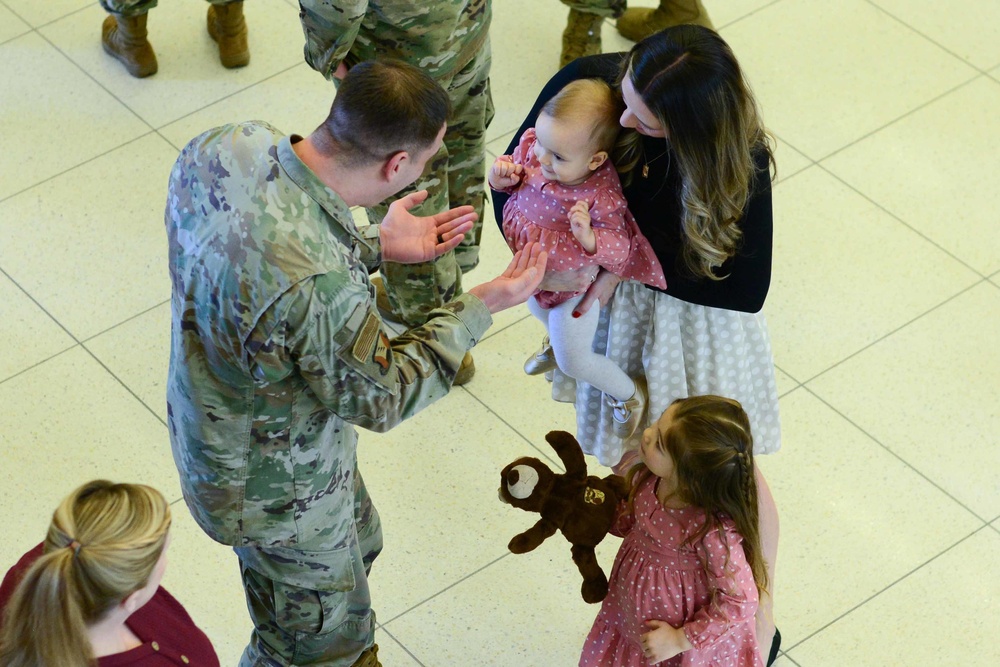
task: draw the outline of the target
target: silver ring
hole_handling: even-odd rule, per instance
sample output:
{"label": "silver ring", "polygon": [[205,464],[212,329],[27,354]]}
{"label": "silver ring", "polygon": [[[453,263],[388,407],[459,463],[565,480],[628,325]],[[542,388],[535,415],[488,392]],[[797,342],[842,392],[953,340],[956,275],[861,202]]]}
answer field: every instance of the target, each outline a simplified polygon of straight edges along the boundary
{"label": "silver ring", "polygon": [[590,277],[590,282],[593,283],[596,281],[597,274],[595,274]]}

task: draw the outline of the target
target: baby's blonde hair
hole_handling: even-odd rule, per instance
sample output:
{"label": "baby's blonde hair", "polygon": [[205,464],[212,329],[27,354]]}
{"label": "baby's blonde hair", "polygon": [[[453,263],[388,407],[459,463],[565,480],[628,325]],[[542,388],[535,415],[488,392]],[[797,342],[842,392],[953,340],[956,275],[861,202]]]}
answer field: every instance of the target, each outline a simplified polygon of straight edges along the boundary
{"label": "baby's blonde hair", "polygon": [[619,122],[624,106],[619,94],[602,79],[580,79],[571,82],[564,87],[542,107],[541,112],[558,121],[590,124],[590,140],[598,151],[611,152],[621,129]]}
{"label": "baby's blonde hair", "polygon": [[28,570],[16,589],[6,610],[0,638],[0,665],[7,667],[47,666],[81,667],[96,664],[86,630],[130,595],[146,585],[163,551],[171,520],[170,507],[160,492],[148,486],[136,484],[116,484],[103,480],[95,480],[80,487],[63,500],[54,513],[44,545],[44,554]]}

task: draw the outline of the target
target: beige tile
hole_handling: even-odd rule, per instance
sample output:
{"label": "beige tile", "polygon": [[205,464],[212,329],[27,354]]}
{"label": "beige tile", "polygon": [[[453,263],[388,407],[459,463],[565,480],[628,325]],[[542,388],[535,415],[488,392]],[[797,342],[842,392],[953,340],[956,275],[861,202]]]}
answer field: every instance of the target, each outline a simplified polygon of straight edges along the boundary
{"label": "beige tile", "polygon": [[303,62],[274,76],[265,79],[163,127],[159,132],[180,150],[190,139],[209,129],[224,124],[249,120],[264,120],[286,134],[307,135],[323,122],[329,112],[335,93],[334,86]]}
{"label": "beige tile", "polygon": [[159,72],[152,77],[143,80],[131,77],[118,62],[103,52],[99,45],[100,27],[105,14],[98,4],[44,27],[41,32],[100,84],[154,127],[159,127],[250,86],[302,62],[303,35],[297,12],[281,0],[256,0],[245,4],[245,12],[249,32],[250,64],[245,68],[227,70],[220,64],[216,45],[207,34],[205,23],[206,4],[201,2],[163,2],[150,13],[148,21],[149,39],[157,54]]}
{"label": "beige tile", "polygon": [[[703,4],[713,25],[720,31],[728,25],[774,2],[774,0],[729,0],[725,2],[713,2],[709,0]],[[655,8],[660,4],[658,0],[628,0],[628,8]],[[626,43],[630,46],[633,42],[629,41]]]}
{"label": "beige tile", "polygon": [[[152,133],[45,183],[0,203],[0,233],[8,239],[0,248],[0,266],[74,335],[82,340],[170,298],[163,215],[167,177],[177,153],[161,138]],[[17,232],[23,225],[30,225],[31,234]]]}
{"label": "beige tile", "polygon": [[777,172],[776,182],[780,182],[796,174],[814,164],[810,159],[783,141],[779,138],[775,138],[774,156]]}
{"label": "beige tile", "polygon": [[551,430],[563,430],[576,433],[575,411],[572,405],[555,402],[551,397],[550,384],[541,376],[529,376],[523,373],[523,365],[526,358],[538,349],[545,334],[544,326],[525,310],[523,319],[485,340],[476,348],[477,372],[476,378],[466,389],[484,403],[507,424],[530,441],[544,446],[544,436]]}
{"label": "beige tile", "polygon": [[973,272],[823,170],[813,167],[782,182],[774,189],[775,229],[773,279],[766,306],[776,364],[789,374],[803,382],[927,311],[981,279]]}
{"label": "beige tile", "polygon": [[3,315],[0,319],[0,338],[8,342],[0,351],[0,382],[61,351],[75,345],[75,341],[35,303],[20,289],[4,275],[0,274],[0,304],[3,304]]}
{"label": "beige tile", "polygon": [[6,507],[4,529],[8,535],[28,536],[16,544],[11,540],[0,545],[0,563],[13,562],[25,550],[43,538],[52,512],[63,497],[83,482],[97,478],[148,483],[174,499],[181,495],[165,427],[139,403],[83,350],[78,347],[59,355],[0,385],[0,450],[3,454],[0,490],[0,506]]}
{"label": "beige tile", "polygon": [[505,153],[507,147],[513,139],[517,131],[512,131],[494,139],[486,145],[486,150],[488,158],[489,166],[492,166],[492,162],[490,162],[490,158],[494,159]]}
{"label": "beige tile", "polygon": [[1000,106],[1000,84],[988,78],[982,77],[823,162],[824,166],[882,205],[936,243],[982,273],[988,274],[1000,269],[1000,235],[996,228],[994,192],[1000,191],[1000,123],[996,123],[996,111]]}
{"label": "beige tile", "polygon": [[[484,667],[500,667],[510,665],[571,665],[577,663],[586,636],[599,609],[599,605],[587,605],[580,597],[581,578],[571,559],[569,544],[559,535],[550,538],[534,551],[520,555],[509,555],[462,581],[405,615],[386,624],[386,628],[425,665],[474,665]],[[611,538],[598,548],[598,558],[608,573],[621,540]]]}
{"label": "beige tile", "polygon": [[1000,350],[995,343],[995,332],[1000,331],[1000,292],[984,282],[809,383],[810,388],[869,434],[983,518],[1000,515],[1000,491],[996,473],[1000,468],[1000,450],[996,446],[996,434],[1000,429],[1000,414],[996,409],[1000,371]]}
{"label": "beige tile", "polygon": [[1000,665],[1000,643],[996,641],[997,619],[1000,615],[1000,579],[996,575],[1000,562],[1000,534],[984,528],[822,632],[789,652],[790,657],[801,665],[816,667],[907,665]]}
{"label": "beige tile", "polygon": [[126,386],[151,410],[166,423],[166,380],[169,362],[171,318],[170,302],[165,302],[95,337],[85,341],[84,345]]}
{"label": "beige tile", "polygon": [[799,382],[776,367],[775,371],[776,381],[779,396],[783,396],[800,386]]}
{"label": "beige tile", "polygon": [[976,72],[965,63],[931,43],[864,0],[785,0],[771,4],[723,31],[759,97],[766,124],[811,159],[819,159],[895,119],[975,76]]}
{"label": "beige tile", "polygon": [[222,665],[236,665],[250,637],[252,625],[247,609],[239,570],[238,559],[231,548],[215,542],[204,533],[194,520],[182,500],[172,505],[171,541],[168,553],[168,564],[162,585],[184,606],[194,621],[211,640]]}
{"label": "beige tile", "polygon": [[775,617],[787,647],[796,644],[972,532],[983,523],[808,392],[799,389],[782,399],[783,448],[780,453],[758,459],[773,494],[782,519],[775,589]]}
{"label": "beige tile", "polygon": [[994,0],[951,0],[946,9],[936,0],[874,0],[875,4],[908,25],[976,67],[987,69],[1000,64],[1000,6]]}
{"label": "beige tile", "polygon": [[[492,47],[491,85],[496,115],[486,134],[487,142],[508,134],[518,128],[544,85],[558,69],[562,32],[566,24],[567,8],[558,2],[530,0],[502,0],[494,4],[494,15],[490,31]],[[609,28],[605,26],[604,35],[608,34]]]}
{"label": "beige tile", "polygon": [[382,519],[385,548],[372,569],[372,595],[380,621],[385,623],[506,554],[509,539],[530,526],[535,520],[525,513],[500,503],[497,494],[502,468],[520,456],[541,456],[538,451],[466,392],[457,390],[385,435],[360,432],[359,467]]}
{"label": "beige tile", "polygon": [[[4,4],[24,20],[34,27],[38,27],[67,15],[95,3],[91,0],[4,0]],[[98,26],[97,34],[99,37],[100,33]]]}
{"label": "beige tile", "polygon": [[0,43],[5,42],[26,32],[31,30],[31,26],[26,23],[22,20],[13,12],[4,5],[0,5]]}
{"label": "beige tile", "polygon": [[4,128],[17,128],[16,140],[4,141],[4,156],[0,164],[0,200],[127,142],[148,131],[148,127],[36,33],[29,33],[0,45],[0,90],[4,91],[3,116]]}
{"label": "beige tile", "polygon": [[375,634],[375,642],[378,646],[378,657],[381,664],[402,667],[422,667],[418,661],[388,632],[378,627]]}

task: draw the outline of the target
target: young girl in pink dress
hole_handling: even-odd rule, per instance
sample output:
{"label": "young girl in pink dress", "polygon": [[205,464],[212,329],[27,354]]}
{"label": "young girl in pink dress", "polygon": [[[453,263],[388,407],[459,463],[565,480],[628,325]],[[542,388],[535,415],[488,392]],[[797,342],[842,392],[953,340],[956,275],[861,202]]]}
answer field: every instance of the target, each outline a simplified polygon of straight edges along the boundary
{"label": "young girl in pink dress", "polygon": [[764,667],[756,637],[754,620],[759,594],[768,585],[758,529],[757,496],[749,419],[737,401],[715,396],[695,396],[674,401],[659,420],[642,433],[638,463],[629,471],[630,498],[623,502],[613,532],[624,537],[609,579],[609,592],[587,638],[579,664],[583,667],[620,667],[656,665],[663,667]]}
{"label": "young girl in pink dress", "polygon": [[[573,80],[542,108],[535,127],[525,131],[512,155],[498,157],[488,176],[491,188],[511,194],[503,210],[502,230],[514,253],[531,242],[540,242],[548,255],[548,268],[561,271],[601,267],[623,278],[636,280],[662,289],[666,287],[663,272],[652,249],[628,211],[617,173],[608,158],[620,129],[621,101],[605,81],[594,79]],[[642,418],[647,403],[644,379],[632,379],[605,355],[593,353],[592,344],[600,315],[597,308],[581,315],[573,313],[583,293],[538,291],[528,302],[529,310],[546,325],[551,345],[530,358],[524,367],[528,374],[540,374],[556,366],[565,374],[600,389],[614,409],[615,430],[623,439],[632,435]]]}

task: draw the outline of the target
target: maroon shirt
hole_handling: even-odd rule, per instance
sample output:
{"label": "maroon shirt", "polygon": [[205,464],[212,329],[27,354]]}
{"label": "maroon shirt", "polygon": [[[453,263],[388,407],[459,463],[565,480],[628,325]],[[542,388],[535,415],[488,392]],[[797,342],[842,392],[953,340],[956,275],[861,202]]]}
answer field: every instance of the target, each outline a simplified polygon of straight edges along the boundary
{"label": "maroon shirt", "polygon": [[[127,619],[126,624],[143,643],[140,647],[125,652],[99,658],[97,662],[99,667],[168,667],[177,665],[183,667],[220,667],[220,662],[207,636],[195,624],[181,604],[162,587],[158,587],[152,598]],[[23,556],[14,567],[9,570],[0,585],[0,623],[5,615],[7,606],[17,586],[31,565],[43,555],[43,544],[39,544]]]}

